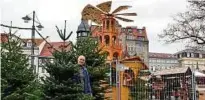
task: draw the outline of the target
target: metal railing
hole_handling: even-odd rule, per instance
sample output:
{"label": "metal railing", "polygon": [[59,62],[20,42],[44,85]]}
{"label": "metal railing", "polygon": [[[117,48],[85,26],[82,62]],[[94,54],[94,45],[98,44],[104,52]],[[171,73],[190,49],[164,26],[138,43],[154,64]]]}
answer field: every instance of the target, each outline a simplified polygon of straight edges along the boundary
{"label": "metal railing", "polygon": [[[114,61],[110,63],[109,62],[110,70],[110,84],[112,87],[116,87],[116,92],[113,92],[115,97],[111,97],[113,98],[117,98],[114,100],[124,100],[122,96],[123,95],[128,94],[128,100],[201,100],[203,99],[199,99],[199,92],[196,88],[196,86],[203,86],[201,85],[197,85],[196,79],[195,76],[194,71],[187,71],[183,73],[179,73],[162,75],[154,75],[154,73],[149,71],[149,69],[145,70],[146,69],[140,69],[140,67],[132,67],[126,66],[126,67],[118,61]],[[127,61],[125,62],[132,63],[143,63],[145,62],[139,61]],[[128,88],[128,92],[124,92],[122,88]],[[115,67],[111,66],[114,65],[111,63],[115,63],[116,65]],[[164,70],[159,70],[162,71]]]}

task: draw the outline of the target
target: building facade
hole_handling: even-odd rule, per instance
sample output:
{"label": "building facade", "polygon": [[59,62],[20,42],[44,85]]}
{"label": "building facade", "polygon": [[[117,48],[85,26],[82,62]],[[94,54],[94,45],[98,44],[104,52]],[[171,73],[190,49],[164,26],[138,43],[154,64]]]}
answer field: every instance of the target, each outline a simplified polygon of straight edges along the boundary
{"label": "building facade", "polygon": [[[38,73],[38,67],[39,63],[38,61],[38,57],[40,54],[40,53],[46,42],[42,39],[41,38],[38,38],[34,39],[34,72],[37,73]],[[21,38],[17,36],[13,35],[14,38],[12,39],[19,39],[21,43],[23,54],[26,54],[27,55],[29,60],[28,63],[29,61],[29,65],[28,67],[32,66],[31,65],[31,52],[32,48],[31,45],[32,47],[32,42],[31,38]],[[5,33],[1,33],[1,41],[0,43],[4,42],[8,42],[8,35],[10,34]]]}
{"label": "building facade", "polygon": [[123,51],[126,52],[128,52],[128,56],[139,56],[144,62],[144,63],[148,65],[149,64],[148,61],[149,44],[149,42],[146,31],[146,28],[144,27],[141,29],[134,26],[132,27],[128,26],[130,27],[125,27],[121,29],[121,38],[120,38],[122,42]]}
{"label": "building facade", "polygon": [[179,66],[178,59],[177,57],[172,54],[164,53],[156,53],[150,52],[149,55],[149,67],[150,71],[155,71],[159,70],[166,69],[174,68]]}
{"label": "building facade", "polygon": [[[45,69],[45,68],[42,67],[43,63],[44,65],[47,60],[48,62],[48,58],[50,58],[50,56],[46,56],[45,52],[45,48],[47,48],[47,46],[46,41],[40,38],[35,38],[34,41],[34,71],[38,76],[39,77],[43,77],[48,74]],[[21,38],[17,36],[13,36],[16,38],[17,38],[21,40],[22,50],[24,55],[25,53],[28,57],[29,61],[28,60],[29,65],[28,67],[32,66],[31,65],[31,58],[32,42],[31,38]],[[1,39],[0,43],[4,42],[8,42],[8,34],[6,33],[1,33]],[[49,39],[50,38],[46,37],[47,41],[49,41]],[[50,54],[51,56],[51,52],[50,51],[46,51]]]}
{"label": "building facade", "polygon": [[205,71],[205,51],[201,50],[187,49],[180,51],[176,53],[175,52],[175,56],[179,59],[180,66],[184,67],[188,67],[196,69],[203,71]]}
{"label": "building facade", "polygon": [[[45,40],[44,42],[44,40],[40,38],[36,38],[35,40],[34,38],[34,67],[35,73],[38,73],[39,61],[38,62],[39,57],[37,57],[41,54],[40,53],[46,42]],[[31,55],[30,57],[32,48],[31,45],[32,47],[32,40],[29,38],[22,38],[23,43],[22,44],[23,50],[23,54],[24,54],[28,55],[29,59],[29,64],[31,64]]]}

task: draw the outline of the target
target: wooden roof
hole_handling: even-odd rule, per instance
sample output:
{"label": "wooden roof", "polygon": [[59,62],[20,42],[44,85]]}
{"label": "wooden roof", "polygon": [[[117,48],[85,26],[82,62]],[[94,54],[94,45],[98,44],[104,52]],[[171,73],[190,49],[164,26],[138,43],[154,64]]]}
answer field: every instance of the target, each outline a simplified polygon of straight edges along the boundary
{"label": "wooden roof", "polygon": [[178,68],[168,69],[160,70],[153,73],[155,75],[166,75],[177,74],[181,74],[185,73],[189,70],[192,70],[188,67],[176,67]]}
{"label": "wooden roof", "polygon": [[172,54],[166,53],[159,53],[149,52],[149,58],[164,58],[168,59],[173,58],[173,59],[178,58]]}
{"label": "wooden roof", "polygon": [[145,62],[141,60],[140,57],[136,56],[135,57],[125,58],[120,61],[121,62],[136,62],[134,61],[139,62],[143,65],[144,68],[142,69],[148,69],[148,66],[144,63]]}

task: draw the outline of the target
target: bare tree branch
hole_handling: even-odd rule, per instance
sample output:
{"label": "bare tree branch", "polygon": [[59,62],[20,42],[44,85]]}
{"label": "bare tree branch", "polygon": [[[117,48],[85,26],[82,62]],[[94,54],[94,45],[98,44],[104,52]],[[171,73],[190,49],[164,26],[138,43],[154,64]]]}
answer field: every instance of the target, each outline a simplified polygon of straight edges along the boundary
{"label": "bare tree branch", "polygon": [[205,46],[205,0],[189,0],[188,2],[190,3],[189,10],[185,12],[177,14],[173,19],[174,21],[174,23],[170,24],[168,24],[167,28],[163,30],[163,34],[162,34],[157,35],[167,43],[172,43],[177,42],[182,40],[183,41],[190,41],[190,42],[198,45],[199,46]]}

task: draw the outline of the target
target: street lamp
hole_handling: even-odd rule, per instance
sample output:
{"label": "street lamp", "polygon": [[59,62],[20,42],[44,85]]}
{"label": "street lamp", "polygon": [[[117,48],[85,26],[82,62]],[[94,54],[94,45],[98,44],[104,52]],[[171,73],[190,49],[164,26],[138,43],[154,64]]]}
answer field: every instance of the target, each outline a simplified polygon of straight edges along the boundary
{"label": "street lamp", "polygon": [[45,28],[40,24],[37,26],[36,26],[40,32],[42,29],[43,28]]}
{"label": "street lamp", "polygon": [[23,19],[25,23],[27,23],[32,19],[27,15],[24,17],[21,18]]}
{"label": "street lamp", "polygon": [[35,33],[36,29],[35,26],[35,22],[39,24],[40,25],[36,26],[38,28],[39,32],[43,27],[40,22],[35,20],[36,14],[35,16],[35,11],[33,11],[33,17],[31,18],[30,19],[29,15],[27,15],[24,17],[21,18],[23,19],[25,23],[28,23],[31,19],[32,21],[32,29],[31,27],[32,32],[31,39],[32,39],[31,52],[31,67],[34,71],[35,74],[34,65],[34,57],[35,57],[34,53],[34,49],[35,45],[34,47],[35,41],[34,42],[35,38]]}

